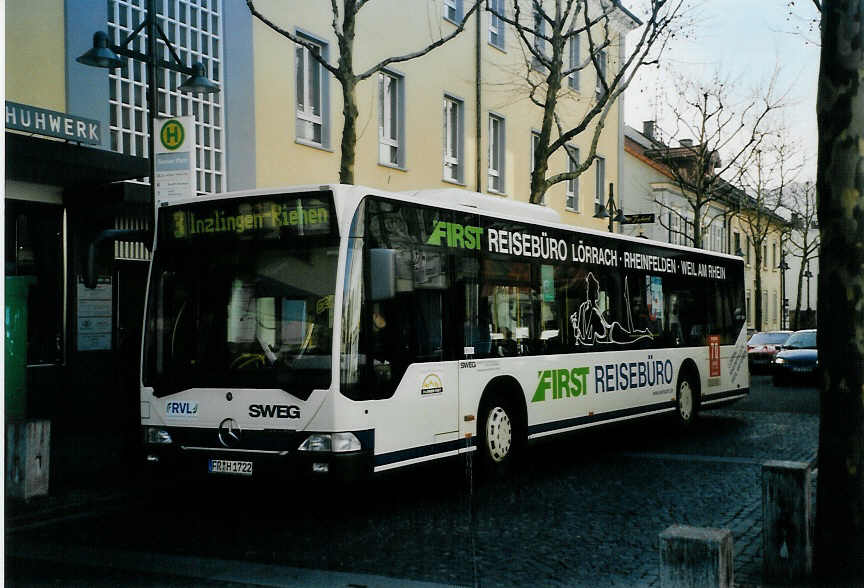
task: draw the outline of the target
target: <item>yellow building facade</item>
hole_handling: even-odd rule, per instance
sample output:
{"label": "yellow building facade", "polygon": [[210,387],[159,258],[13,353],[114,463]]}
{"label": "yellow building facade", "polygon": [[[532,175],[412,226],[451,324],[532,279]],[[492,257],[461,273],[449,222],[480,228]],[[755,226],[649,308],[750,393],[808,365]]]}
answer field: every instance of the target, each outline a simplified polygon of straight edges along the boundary
{"label": "yellow building facade", "polygon": [[[525,50],[515,30],[482,9],[467,20],[463,33],[421,58],[396,64],[358,84],[356,94],[358,108],[355,183],[396,191],[440,187],[458,187],[521,201],[528,201],[532,163],[532,131],[539,133],[543,111],[530,101]],[[255,182],[258,187],[334,182],[339,174],[343,100],[339,83],[322,69],[319,81],[310,73],[315,66],[302,49],[255,18],[251,29],[254,52]],[[363,7],[358,14],[354,50],[354,73],[361,73],[387,57],[413,52],[454,31],[470,0],[421,1],[381,0]],[[597,163],[572,183],[561,183],[548,190],[546,204],[560,213],[564,222],[605,230],[605,221],[593,218],[595,199],[605,203],[609,185],[619,181],[620,104],[614,104],[607,118],[596,151],[603,161],[599,179]],[[338,42],[332,28],[331,4],[286,0],[258,0],[255,7],[277,25],[317,45],[333,65],[338,59]],[[576,125],[594,102],[596,81],[592,66],[580,72],[577,88],[566,87],[558,111],[565,123]],[[608,77],[622,60],[621,41],[635,25],[631,15],[616,13],[610,24],[612,43],[608,50]],[[564,150],[551,157],[549,175],[569,170]],[[588,154],[593,125],[572,143],[581,154]],[[317,96],[315,83],[321,83],[319,109],[308,108]],[[587,40],[581,43],[580,58],[587,59]],[[512,4],[499,1],[500,5],[512,16]],[[532,18],[528,4],[522,19]]]}
{"label": "yellow building facade", "polygon": [[[783,273],[779,267],[783,250],[783,233],[786,224],[780,219],[770,223],[768,233],[762,244],[761,291],[756,288],[756,264],[755,245],[749,237],[746,222],[737,216],[732,219],[730,227],[734,253],[739,246],[745,263],[745,290],[748,328],[758,331],[789,329],[788,320],[784,320],[784,299],[789,297],[788,292],[784,292],[782,281]],[[762,325],[755,325],[755,314],[756,304],[762,304]]]}

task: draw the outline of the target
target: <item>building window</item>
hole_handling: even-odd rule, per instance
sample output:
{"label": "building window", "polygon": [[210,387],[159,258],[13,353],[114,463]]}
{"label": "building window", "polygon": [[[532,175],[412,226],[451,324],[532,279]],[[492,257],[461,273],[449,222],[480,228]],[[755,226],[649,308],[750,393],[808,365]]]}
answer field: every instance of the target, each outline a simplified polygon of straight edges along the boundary
{"label": "building window", "polygon": [[500,49],[505,49],[505,24],[503,20],[496,15],[500,14],[503,15],[505,10],[505,0],[489,0],[490,19],[489,24],[489,43],[494,46]]}
{"label": "building window", "polygon": [[489,191],[500,193],[505,193],[504,172],[505,150],[505,132],[504,119],[496,115],[490,114],[489,119],[488,187]]}
{"label": "building window", "polygon": [[709,228],[709,232],[710,250],[723,253],[724,249],[724,244],[723,242],[724,228],[715,217]]}
{"label": "building window", "polygon": [[746,290],[746,317],[748,325],[752,325],[752,313],[751,298],[751,294],[750,290]]}
{"label": "building window", "polygon": [[745,261],[747,265],[750,265],[751,261],[751,241],[749,235],[748,235],[746,239]]}
{"label": "building window", "polygon": [[767,244],[763,245],[763,259],[762,257],[763,265],[763,269],[767,270],[768,268],[768,261]]}
{"label": "building window", "polygon": [[445,180],[458,183],[463,183],[464,171],[463,143],[464,105],[462,101],[446,95],[443,102],[444,144],[443,171]]}
{"label": "building window", "polygon": [[[580,210],[579,201],[579,179],[578,177],[567,180],[566,185],[566,208],[577,212]],[[568,164],[567,168],[569,173],[575,172],[579,164],[579,149],[571,146],[567,146],[566,151]]]}
{"label": "building window", "polygon": [[570,68],[572,72],[568,77],[569,88],[577,90],[579,89],[579,69],[578,69],[580,57],[580,40],[578,35],[574,35],[571,39],[569,45]]}
{"label": "building window", "polygon": [[545,33],[545,21],[540,10],[534,9],[533,16],[534,44],[534,49],[536,54],[532,56],[532,68],[536,70],[541,70],[545,67],[537,55],[545,55],[545,40],[543,37]]}
{"label": "building window", "polygon": [[379,163],[393,166],[404,167],[405,163],[404,152],[404,77],[390,72],[380,72],[379,77]]}
{"label": "building window", "polygon": [[462,10],[463,0],[444,0],[444,18],[452,22],[457,23],[461,21],[463,13]]}
{"label": "building window", "polygon": [[739,232],[733,232],[733,253],[736,255],[743,255],[743,251],[741,249],[741,241]]}
{"label": "building window", "polygon": [[[595,210],[599,210],[599,207],[603,205],[604,187],[606,182],[605,175],[605,158],[597,156],[595,163]],[[607,212],[611,214],[611,210]]]}
{"label": "building window", "polygon": [[596,91],[596,99],[599,101],[605,97],[606,90],[603,82],[606,80],[607,70],[607,54],[605,50],[600,50],[597,55],[597,68]]}
{"label": "building window", "polygon": [[[325,98],[326,72],[307,47],[298,45],[295,50],[296,72],[296,137],[298,141],[318,146],[326,147],[326,135],[324,121],[326,110]],[[326,55],[326,46],[316,42],[314,52],[321,55]]]}
{"label": "building window", "polygon": [[772,269],[776,270],[778,265],[777,258],[777,245],[776,243],[772,243]]}
{"label": "building window", "polygon": [[[157,80],[157,117],[194,116],[196,131],[196,180],[198,193],[223,192],[226,186],[225,163],[223,93],[193,95],[177,90],[187,76],[160,68]],[[222,87],[223,39],[222,2],[203,3],[197,0],[173,0],[168,3],[156,3],[160,25],[180,55],[192,62],[201,61],[210,80]],[[146,64],[130,59],[125,59],[124,67],[108,71],[111,150],[129,155],[148,157],[148,140],[146,92]],[[145,3],[135,0],[107,0],[108,35],[115,45],[120,45],[146,16]],[[129,48],[143,51],[147,36],[143,30],[136,34]],[[162,40],[157,38],[157,53],[167,55],[167,50]]]}

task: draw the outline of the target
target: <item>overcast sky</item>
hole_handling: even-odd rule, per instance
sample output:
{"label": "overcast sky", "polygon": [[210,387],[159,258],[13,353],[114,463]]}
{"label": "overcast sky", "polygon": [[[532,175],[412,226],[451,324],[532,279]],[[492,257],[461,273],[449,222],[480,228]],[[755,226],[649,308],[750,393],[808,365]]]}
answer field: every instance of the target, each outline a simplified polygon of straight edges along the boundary
{"label": "overcast sky", "polygon": [[[734,81],[736,89],[743,92],[765,85],[779,63],[781,69],[779,87],[788,92],[785,118],[786,128],[800,141],[809,157],[808,173],[814,180],[817,143],[815,103],[819,60],[818,33],[809,31],[809,20],[819,15],[810,0],[797,0],[794,14],[790,17],[787,0],[701,0],[692,12],[695,22],[687,38],[674,39],[664,55],[665,64],[661,69],[647,68],[639,74],[627,91],[625,102],[625,119],[628,125],[641,130],[642,121],[657,118],[657,102],[662,99],[662,86],[669,86],[663,70],[671,68],[692,78],[708,78],[717,70],[726,78]],[[636,8],[645,0],[629,0],[625,5]]]}

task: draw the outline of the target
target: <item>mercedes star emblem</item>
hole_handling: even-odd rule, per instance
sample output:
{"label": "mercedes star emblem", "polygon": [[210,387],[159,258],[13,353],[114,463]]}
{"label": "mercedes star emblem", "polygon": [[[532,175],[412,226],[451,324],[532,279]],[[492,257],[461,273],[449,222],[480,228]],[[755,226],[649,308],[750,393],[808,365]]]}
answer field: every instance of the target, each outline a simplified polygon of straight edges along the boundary
{"label": "mercedes star emblem", "polygon": [[220,423],[218,431],[218,438],[221,444],[227,448],[235,448],[239,447],[241,439],[241,429],[235,420],[231,418],[226,418]]}

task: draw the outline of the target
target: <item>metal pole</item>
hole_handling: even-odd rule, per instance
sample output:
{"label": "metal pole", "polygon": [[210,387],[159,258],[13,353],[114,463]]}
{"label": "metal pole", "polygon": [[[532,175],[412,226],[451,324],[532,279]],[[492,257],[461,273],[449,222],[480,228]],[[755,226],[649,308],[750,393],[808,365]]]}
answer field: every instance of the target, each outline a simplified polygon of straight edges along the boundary
{"label": "metal pole", "polygon": [[613,183],[611,181],[609,184],[609,195],[607,204],[607,208],[609,213],[608,230],[611,234],[613,231],[613,219],[615,215],[616,211],[614,199]]}
{"label": "metal pole", "polygon": [[157,18],[155,0],[147,0],[146,32],[147,36],[146,49],[147,84],[146,91],[148,126],[148,147],[150,194],[150,209],[151,228],[155,228],[156,198],[155,138],[155,119],[158,114],[158,85],[156,61],[157,51]]}

